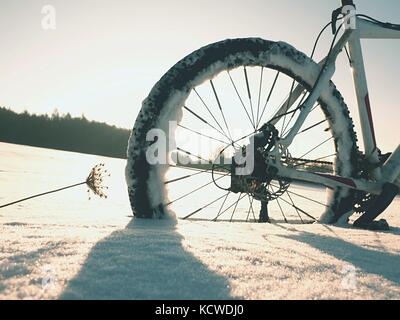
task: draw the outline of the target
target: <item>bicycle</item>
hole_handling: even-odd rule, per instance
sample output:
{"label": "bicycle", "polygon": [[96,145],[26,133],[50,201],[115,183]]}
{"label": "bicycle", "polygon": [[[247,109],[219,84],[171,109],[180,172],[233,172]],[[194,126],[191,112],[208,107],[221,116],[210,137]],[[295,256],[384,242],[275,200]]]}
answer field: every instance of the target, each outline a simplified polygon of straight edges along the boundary
{"label": "bicycle", "polygon": [[[357,12],[353,0],[341,0],[341,7],[333,12],[332,19],[319,34],[310,57],[284,42],[276,42],[255,38],[229,39],[208,45],[190,54],[175,65],[159,80],[143,103],[129,141],[126,177],[131,206],[135,216],[141,218],[163,217],[171,208],[184,214],[181,219],[193,219],[206,212],[207,220],[271,222],[270,215],[274,212],[282,215],[284,221],[310,223],[317,221],[328,224],[347,222],[352,215],[359,216],[353,223],[355,227],[370,229],[389,229],[386,220],[375,220],[390,204],[399,192],[400,182],[400,146],[391,154],[381,154],[376,142],[360,39],[400,39],[400,25],[382,22]],[[160,141],[159,137],[149,138],[149,131],[158,127],[169,134],[164,143],[173,144],[178,132],[219,143],[218,151],[211,160],[208,153],[199,155],[193,150],[187,150],[195,145],[189,141],[184,147],[176,147],[174,152],[184,158],[172,163],[148,163],[147,154]],[[353,123],[347,105],[331,80],[335,70],[335,60],[344,49],[352,67],[365,153],[359,151]],[[246,174],[235,173],[242,167],[233,157],[252,141],[259,142],[254,151],[254,170]],[[312,59],[321,34],[331,26],[334,37],[328,55],[318,63]],[[204,184],[196,185],[189,179],[206,175],[212,178]],[[214,195],[214,199],[201,205],[197,203],[203,195]],[[171,191],[180,189],[186,193],[169,201]],[[261,203],[260,218],[255,215],[256,202]],[[185,170],[185,175],[169,174],[170,170]],[[244,134],[235,136],[232,128],[241,128]],[[238,198],[228,207],[226,200],[233,196]],[[220,165],[221,157],[231,159],[230,163]],[[245,209],[237,209],[244,200],[247,204]],[[320,199],[324,191],[329,195],[325,201]],[[179,188],[169,187],[176,183],[182,184]],[[307,189],[307,196],[298,191]],[[206,134],[199,127],[209,129]],[[205,192],[205,188],[213,188],[211,192]],[[189,210],[194,203],[199,207]],[[240,214],[241,219],[235,219],[235,214]],[[180,208],[178,201],[185,202]],[[312,143],[313,148],[304,148]],[[282,92],[289,93],[281,98]],[[172,127],[170,121],[177,121]],[[318,138],[322,141],[314,145]],[[317,209],[321,216],[316,217]],[[226,113],[228,104],[230,112]]]}

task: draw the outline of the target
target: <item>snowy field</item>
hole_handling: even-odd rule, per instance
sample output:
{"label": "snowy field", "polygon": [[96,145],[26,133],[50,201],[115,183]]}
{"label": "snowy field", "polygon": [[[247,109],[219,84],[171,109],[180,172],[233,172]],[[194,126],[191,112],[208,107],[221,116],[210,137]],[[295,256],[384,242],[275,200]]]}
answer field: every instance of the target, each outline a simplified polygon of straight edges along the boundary
{"label": "snowy field", "polygon": [[103,160],[113,174],[109,183],[110,189],[109,198],[105,200],[93,198],[89,200],[84,186],[0,209],[0,299],[252,299],[400,299],[400,199],[395,201],[383,216],[393,228],[387,232],[375,232],[317,224],[310,225],[262,224],[192,221],[145,221],[132,219],[123,176],[125,161],[101,157],[0,143],[0,204],[51,189],[83,181],[92,166]]}

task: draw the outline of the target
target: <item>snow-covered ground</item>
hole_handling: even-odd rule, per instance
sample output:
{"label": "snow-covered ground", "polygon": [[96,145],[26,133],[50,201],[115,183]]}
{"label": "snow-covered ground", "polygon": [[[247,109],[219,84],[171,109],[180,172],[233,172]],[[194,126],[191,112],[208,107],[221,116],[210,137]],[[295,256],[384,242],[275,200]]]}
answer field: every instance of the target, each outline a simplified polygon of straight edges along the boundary
{"label": "snow-covered ground", "polygon": [[222,222],[152,220],[154,221],[132,220],[123,177],[124,161],[114,159],[0,143],[0,204],[43,191],[83,180],[92,165],[104,160],[112,173],[110,196],[107,200],[93,199],[89,201],[83,187],[32,200],[0,210],[0,299],[116,298],[131,299],[226,299],[234,298],[255,299],[400,299],[400,202],[397,198],[384,215],[393,228],[387,232],[374,232],[319,224],[307,225],[234,223]]}

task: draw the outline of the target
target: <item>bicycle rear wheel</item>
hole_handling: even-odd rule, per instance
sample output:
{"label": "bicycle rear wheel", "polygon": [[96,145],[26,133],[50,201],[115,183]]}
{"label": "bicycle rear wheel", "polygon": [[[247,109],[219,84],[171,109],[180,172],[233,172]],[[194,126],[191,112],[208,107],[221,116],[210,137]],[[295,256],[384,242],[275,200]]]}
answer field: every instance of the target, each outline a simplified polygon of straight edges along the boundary
{"label": "bicycle rear wheel", "polygon": [[[129,141],[126,174],[130,201],[134,216],[142,218],[161,217],[172,210],[180,217],[228,220],[257,221],[258,211],[263,205],[256,205],[258,198],[255,194],[243,190],[231,191],[232,177],[227,166],[221,166],[215,173],[216,177],[212,179],[210,166],[205,162],[220,156],[220,151],[224,150],[224,157],[229,158],[243,145],[247,143],[247,138],[274,116],[282,103],[292,99],[292,111],[306,98],[320,70],[319,66],[305,55],[286,43],[269,41],[257,38],[247,38],[221,41],[202,48],[185,57],[167,72],[153,88],[144,102],[137,118]],[[318,102],[283,159],[306,170],[331,172],[346,177],[355,177],[358,171],[356,165],[358,152],[354,127],[344,100],[331,82],[329,88],[323,92]],[[272,221],[307,222],[316,219],[326,223],[336,222],[342,215],[352,209],[353,197],[351,190],[344,188],[330,190],[274,177],[268,184],[258,185],[268,197],[268,210]],[[154,142],[146,140],[147,132],[157,127],[168,133],[166,143],[174,146],[177,142],[178,164],[150,164],[145,155]],[[298,112],[280,117],[274,127],[278,138],[283,137],[295,122]],[[206,139],[212,147],[206,150],[198,147]],[[298,84],[303,89],[300,95],[293,95]],[[177,125],[170,128],[169,121],[176,121]],[[181,165],[191,159],[191,165]]]}

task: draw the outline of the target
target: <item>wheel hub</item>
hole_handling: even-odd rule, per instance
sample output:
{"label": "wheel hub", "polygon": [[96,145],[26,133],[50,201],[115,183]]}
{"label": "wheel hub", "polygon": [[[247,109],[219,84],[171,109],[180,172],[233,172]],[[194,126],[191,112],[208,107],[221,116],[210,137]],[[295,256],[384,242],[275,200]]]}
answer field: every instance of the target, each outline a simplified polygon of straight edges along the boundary
{"label": "wheel hub", "polygon": [[[288,189],[290,182],[278,176],[278,170],[275,166],[271,165],[272,161],[276,157],[270,153],[277,146],[278,136],[278,130],[272,125],[267,123],[262,126],[260,130],[250,138],[254,144],[254,168],[250,175],[237,175],[238,169],[245,167],[246,163],[241,165],[237,164],[234,157],[232,158],[231,175],[231,182],[230,191],[236,193],[246,193],[251,195],[256,199],[260,201],[266,202],[277,199]],[[278,151],[282,159],[289,163],[291,158],[289,153],[278,145]],[[244,153],[247,148],[242,147],[242,154]]]}

